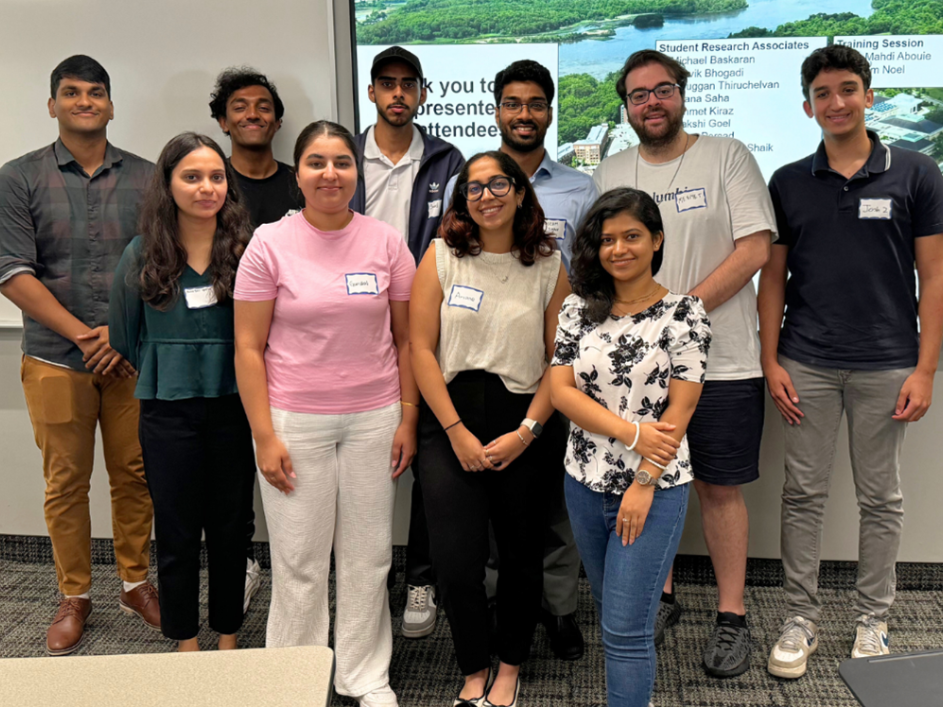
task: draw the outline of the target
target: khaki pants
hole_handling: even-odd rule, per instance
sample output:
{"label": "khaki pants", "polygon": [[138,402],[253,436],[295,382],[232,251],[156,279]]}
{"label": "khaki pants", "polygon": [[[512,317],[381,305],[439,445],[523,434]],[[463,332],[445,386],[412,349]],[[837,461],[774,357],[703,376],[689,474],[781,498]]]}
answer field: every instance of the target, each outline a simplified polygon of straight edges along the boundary
{"label": "khaki pants", "polygon": [[81,372],[45,363],[24,355],[22,362],[21,377],[36,442],[43,455],[43,470],[46,483],[44,514],[52,544],[60,592],[70,597],[88,592],[91,584],[91,526],[89,510],[89,490],[93,465],[96,424],[101,424],[106,466],[110,481],[114,546],[119,576],[125,581],[135,582],[147,579],[153,509],[144,476],[141,450],[138,438],[139,402],[132,396],[136,381]]}

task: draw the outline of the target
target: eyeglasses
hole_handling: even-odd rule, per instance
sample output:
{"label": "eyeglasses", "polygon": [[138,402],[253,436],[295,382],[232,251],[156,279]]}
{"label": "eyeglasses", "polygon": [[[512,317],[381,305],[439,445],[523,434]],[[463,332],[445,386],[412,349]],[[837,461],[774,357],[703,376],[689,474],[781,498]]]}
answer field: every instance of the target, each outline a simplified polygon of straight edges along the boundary
{"label": "eyeglasses", "polygon": [[463,197],[468,201],[478,201],[483,197],[485,188],[495,197],[502,197],[508,194],[514,184],[514,179],[504,176],[499,175],[491,178],[487,183],[483,184],[476,181],[470,182],[460,185],[459,190]]}
{"label": "eyeglasses", "polygon": [[545,102],[539,101],[528,103],[523,103],[511,101],[501,103],[498,105],[510,114],[519,114],[526,105],[532,115],[543,115],[549,110],[549,104]]}
{"label": "eyeglasses", "polygon": [[678,84],[663,83],[657,86],[653,89],[637,89],[628,94],[627,99],[634,105],[642,105],[649,101],[650,94],[654,93],[656,98],[664,100],[670,98],[674,95],[675,91],[681,89]]}

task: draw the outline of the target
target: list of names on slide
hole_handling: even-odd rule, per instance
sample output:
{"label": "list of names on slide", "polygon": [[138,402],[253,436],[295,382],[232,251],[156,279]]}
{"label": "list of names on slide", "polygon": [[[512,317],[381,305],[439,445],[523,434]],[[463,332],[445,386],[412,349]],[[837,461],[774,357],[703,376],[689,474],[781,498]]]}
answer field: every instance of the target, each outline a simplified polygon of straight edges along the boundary
{"label": "list of names on slide", "polygon": [[940,61],[943,57],[943,35],[880,35],[876,36],[835,36],[835,43],[849,46],[861,52],[870,63],[872,75],[872,88],[920,88],[940,87],[943,82],[940,73]]}
{"label": "list of names on slide", "polygon": [[685,131],[707,135],[734,137],[744,143],[754,155],[767,179],[781,165],[798,159],[814,151],[820,139],[820,131],[813,120],[808,119],[802,108],[800,69],[803,60],[815,49],[826,46],[826,37],[798,38],[782,38],[672,41],[658,41],[655,47],[680,61],[691,72],[686,91]]}

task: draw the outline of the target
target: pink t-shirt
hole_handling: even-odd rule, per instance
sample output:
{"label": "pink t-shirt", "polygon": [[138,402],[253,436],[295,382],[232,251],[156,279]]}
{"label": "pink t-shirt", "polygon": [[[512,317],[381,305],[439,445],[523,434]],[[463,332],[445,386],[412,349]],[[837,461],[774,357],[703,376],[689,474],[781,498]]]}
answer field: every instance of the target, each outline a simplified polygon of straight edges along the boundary
{"label": "pink t-shirt", "polygon": [[412,256],[400,233],[385,223],[356,213],[346,228],[328,232],[317,230],[299,213],[258,228],[239,264],[233,298],[245,301],[276,301],[265,356],[270,404],[276,408],[294,412],[322,414],[343,414],[371,410],[395,403],[401,398],[397,356],[391,329],[390,301],[408,301],[416,267]]}

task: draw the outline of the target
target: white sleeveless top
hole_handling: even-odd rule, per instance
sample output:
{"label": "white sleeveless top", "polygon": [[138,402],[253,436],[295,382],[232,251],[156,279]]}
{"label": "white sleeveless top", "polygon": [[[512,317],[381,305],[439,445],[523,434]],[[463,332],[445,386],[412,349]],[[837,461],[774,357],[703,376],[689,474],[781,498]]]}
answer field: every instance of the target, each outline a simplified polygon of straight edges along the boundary
{"label": "white sleeveless top", "polygon": [[446,382],[450,382],[460,371],[483,370],[499,375],[510,393],[535,394],[547,365],[544,331],[544,314],[553,294],[561,266],[561,252],[555,251],[550,257],[541,257],[532,266],[524,266],[513,253],[497,254],[482,252],[476,256],[456,257],[442,239],[434,239],[437,270],[443,294],[440,316],[440,330],[437,358]]}

